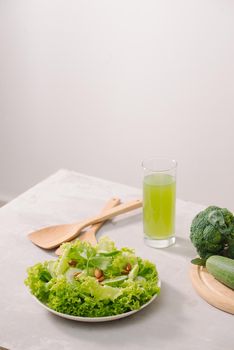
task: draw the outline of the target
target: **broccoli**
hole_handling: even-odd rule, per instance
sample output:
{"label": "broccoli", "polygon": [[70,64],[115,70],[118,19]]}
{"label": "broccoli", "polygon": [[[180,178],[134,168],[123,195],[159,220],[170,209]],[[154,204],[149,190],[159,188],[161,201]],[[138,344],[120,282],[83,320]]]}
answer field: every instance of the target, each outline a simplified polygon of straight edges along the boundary
{"label": "broccoli", "polygon": [[229,210],[225,208],[221,208],[214,206],[209,206],[209,207],[197,214],[193,220],[191,225],[190,232],[190,238],[198,253],[200,257],[205,261],[212,255],[224,255],[234,259],[234,216]]}

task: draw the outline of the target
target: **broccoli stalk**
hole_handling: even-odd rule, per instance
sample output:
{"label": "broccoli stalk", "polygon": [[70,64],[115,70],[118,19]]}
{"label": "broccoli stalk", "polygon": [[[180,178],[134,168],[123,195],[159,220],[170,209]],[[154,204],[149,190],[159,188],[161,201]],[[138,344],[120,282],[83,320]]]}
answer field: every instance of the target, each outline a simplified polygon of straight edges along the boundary
{"label": "broccoli stalk", "polygon": [[207,259],[212,255],[222,255],[226,256],[230,258],[234,258],[234,216],[229,210],[225,208],[221,208],[214,206],[209,206],[209,207],[197,214],[193,220],[191,225],[190,232],[190,238],[197,251],[197,252],[201,259],[194,259],[192,262],[196,264],[204,265]]}

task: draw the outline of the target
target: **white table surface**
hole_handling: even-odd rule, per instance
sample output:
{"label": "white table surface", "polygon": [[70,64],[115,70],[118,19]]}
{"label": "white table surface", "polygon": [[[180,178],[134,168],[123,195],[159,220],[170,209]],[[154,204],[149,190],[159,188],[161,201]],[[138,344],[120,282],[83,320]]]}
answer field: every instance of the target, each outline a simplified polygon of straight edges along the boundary
{"label": "white table surface", "polygon": [[177,241],[174,246],[161,250],[152,249],[144,245],[142,229],[141,210],[121,216],[105,224],[99,232],[98,236],[106,234],[116,241],[117,246],[129,246],[135,248],[137,254],[156,263],[162,282],[161,295],[147,308],[125,319],[106,323],[90,324],[66,320],[51,314],[44,309],[34,300],[25,286],[26,268],[40,261],[48,260],[54,256],[51,252],[45,251],[32,244],[27,238],[28,233],[43,226],[59,223],[78,221],[99,212],[107,200],[113,196],[118,196],[123,200],[129,200],[141,197],[141,190],[65,170],[61,170],[20,196],[0,210],[0,346],[13,350],[64,350],[83,349],[87,350],[120,349],[135,350],[139,349],[186,350],[200,349],[213,350],[229,350],[234,349],[233,316],[210,306],[196,294],[190,282],[188,273],[190,260],[196,253],[189,240],[189,228],[192,219],[204,206],[180,200],[177,201]]}

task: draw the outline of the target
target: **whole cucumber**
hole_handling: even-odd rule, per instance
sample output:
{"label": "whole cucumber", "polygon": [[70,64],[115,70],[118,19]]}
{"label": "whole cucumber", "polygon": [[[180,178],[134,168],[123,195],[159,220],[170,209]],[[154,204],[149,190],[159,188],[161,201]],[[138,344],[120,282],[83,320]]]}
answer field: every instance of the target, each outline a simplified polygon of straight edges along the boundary
{"label": "whole cucumber", "polygon": [[234,259],[231,259],[226,257],[215,255],[213,255],[208,258],[206,262],[206,267],[209,273],[213,275],[216,279],[227,286],[232,289],[234,289]]}

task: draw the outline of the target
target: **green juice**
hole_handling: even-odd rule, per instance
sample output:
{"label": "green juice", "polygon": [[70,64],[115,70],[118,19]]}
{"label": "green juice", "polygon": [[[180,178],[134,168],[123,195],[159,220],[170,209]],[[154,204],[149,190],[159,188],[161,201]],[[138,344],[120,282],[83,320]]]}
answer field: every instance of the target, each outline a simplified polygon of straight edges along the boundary
{"label": "green juice", "polygon": [[151,239],[156,239],[163,240],[168,238],[174,235],[175,229],[175,209],[176,189],[176,185],[175,178],[171,175],[159,173],[160,174],[153,174],[145,176],[143,186],[143,216],[144,232],[145,236]]}

